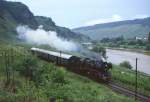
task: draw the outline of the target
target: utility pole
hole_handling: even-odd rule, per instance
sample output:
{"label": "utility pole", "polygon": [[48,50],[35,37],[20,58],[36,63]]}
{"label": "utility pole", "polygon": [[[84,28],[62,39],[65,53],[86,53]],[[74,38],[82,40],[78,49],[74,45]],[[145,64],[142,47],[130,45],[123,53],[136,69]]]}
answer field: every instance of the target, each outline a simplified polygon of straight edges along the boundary
{"label": "utility pole", "polygon": [[135,77],[135,100],[137,100],[137,64],[138,58],[136,58],[136,64]]}
{"label": "utility pole", "polygon": [[148,40],[149,45],[150,43],[150,33],[149,31]]}
{"label": "utility pole", "polygon": [[61,56],[62,52],[60,50],[60,66],[61,64]]}

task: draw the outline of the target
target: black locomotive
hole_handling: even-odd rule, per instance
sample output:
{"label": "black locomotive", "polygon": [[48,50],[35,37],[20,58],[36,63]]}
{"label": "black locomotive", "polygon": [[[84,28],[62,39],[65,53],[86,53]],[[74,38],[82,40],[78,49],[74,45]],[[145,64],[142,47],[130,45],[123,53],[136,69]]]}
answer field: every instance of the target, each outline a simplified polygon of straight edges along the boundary
{"label": "black locomotive", "polygon": [[82,58],[59,52],[55,52],[41,49],[37,48],[31,48],[32,53],[37,55],[39,57],[49,62],[55,63],[56,65],[63,66],[68,70],[79,74],[82,75],[86,76],[93,79],[97,81],[109,82],[111,79],[111,74],[109,69],[113,68],[112,67],[112,64],[102,60],[98,61],[96,60],[92,60],[88,58]]}

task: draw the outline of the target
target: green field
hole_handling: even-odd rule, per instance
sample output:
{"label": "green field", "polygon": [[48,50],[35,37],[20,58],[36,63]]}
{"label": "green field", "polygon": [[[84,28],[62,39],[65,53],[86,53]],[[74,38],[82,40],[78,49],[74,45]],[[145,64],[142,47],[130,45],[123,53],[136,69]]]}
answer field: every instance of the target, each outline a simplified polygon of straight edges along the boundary
{"label": "green field", "polygon": [[[114,68],[112,70],[113,81],[124,86],[124,87],[131,88],[129,89],[135,90],[135,72],[133,70],[124,68],[116,65],[114,65]],[[143,73],[138,72],[137,82],[138,92],[139,92],[146,95],[150,95],[150,76]]]}

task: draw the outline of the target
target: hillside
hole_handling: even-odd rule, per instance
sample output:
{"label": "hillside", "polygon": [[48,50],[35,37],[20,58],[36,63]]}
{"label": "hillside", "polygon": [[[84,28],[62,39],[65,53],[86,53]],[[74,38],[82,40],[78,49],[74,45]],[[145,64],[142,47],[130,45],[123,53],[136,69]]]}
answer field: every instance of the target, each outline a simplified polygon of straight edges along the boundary
{"label": "hillside", "polygon": [[47,17],[39,16],[35,16],[36,20],[38,23],[38,25],[43,25],[43,28],[48,31],[48,30],[55,31],[57,32],[58,36],[62,37],[69,40],[72,39],[76,41],[83,41],[90,40],[90,38],[79,33],[75,33],[70,30],[70,29],[63,27],[58,26],[54,23],[56,22],[53,22],[51,18]]}
{"label": "hillside", "polygon": [[[110,89],[103,85],[96,83],[93,81],[89,79],[73,73],[68,71],[61,67],[58,67],[51,63],[46,62],[39,59],[34,56],[32,56],[28,49],[26,47],[7,45],[1,45],[0,43],[0,54],[4,53],[5,50],[8,55],[9,56],[0,56],[0,102],[86,102],[135,102],[133,98],[126,97],[122,95],[118,94],[114,92]],[[10,80],[7,80],[7,78],[5,70],[5,61],[7,61],[8,65],[12,67],[8,68]],[[11,54],[14,53],[13,55],[17,55],[18,56],[13,56],[13,60],[9,52],[11,50]],[[13,61],[12,65],[8,61]],[[5,59],[10,59],[12,60],[7,60]],[[55,100],[53,101],[50,100]]]}
{"label": "hillside", "polygon": [[93,39],[95,40],[99,40],[105,37],[109,37],[109,38],[121,36],[122,35],[127,38],[132,38],[136,36],[141,37],[147,37],[147,35],[150,31],[150,16],[149,18],[139,19],[134,20],[130,20],[115,22],[100,24],[99,24],[92,26],[82,27],[73,29],[73,31],[81,33],[88,36]]}
{"label": "hillside", "polygon": [[1,0],[0,3],[0,12],[1,10],[0,15],[0,39],[1,41],[5,41],[9,39],[10,41],[10,39],[12,40],[16,40],[16,36],[17,34],[15,30],[17,25],[20,24],[28,25],[29,27],[34,28],[37,26],[37,23],[35,19],[34,20],[34,16],[30,11],[26,5],[25,7],[25,5],[18,2],[14,3],[12,2],[8,2]]}
{"label": "hillside", "polygon": [[11,41],[15,41],[17,40],[17,36],[16,27],[19,25],[28,25],[30,28],[35,29],[39,27],[37,26],[43,25],[43,27],[45,30],[49,30],[56,31],[59,37],[65,38],[69,40],[81,41],[85,40],[89,40],[89,38],[83,35],[79,34],[77,34],[73,32],[69,29],[64,27],[60,27],[56,25],[55,24],[52,20],[51,18],[39,16],[34,16],[34,15],[29,9],[27,6],[19,2],[13,2],[1,0],[0,3],[0,41],[4,41],[5,42],[9,40]]}

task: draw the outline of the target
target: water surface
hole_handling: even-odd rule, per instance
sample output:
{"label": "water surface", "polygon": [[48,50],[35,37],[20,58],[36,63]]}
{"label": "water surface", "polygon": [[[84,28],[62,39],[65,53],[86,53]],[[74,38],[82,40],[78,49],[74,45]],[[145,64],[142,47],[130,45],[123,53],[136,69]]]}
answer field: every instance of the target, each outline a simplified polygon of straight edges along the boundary
{"label": "water surface", "polygon": [[134,70],[135,68],[136,58],[138,58],[138,70],[145,73],[150,74],[150,56],[148,55],[140,54],[142,53],[133,52],[118,50],[107,49],[107,51],[108,61],[109,61],[115,64],[119,64],[124,61],[129,61],[130,63],[133,67]]}

